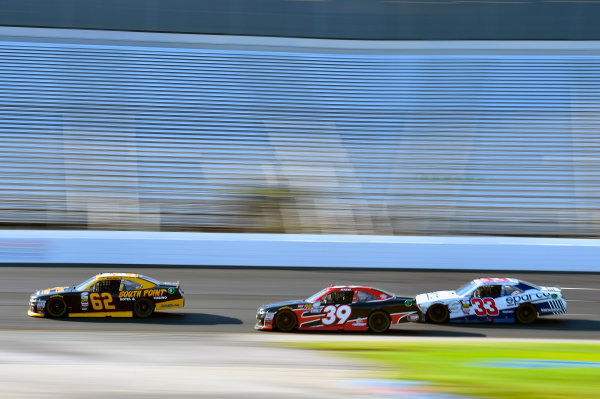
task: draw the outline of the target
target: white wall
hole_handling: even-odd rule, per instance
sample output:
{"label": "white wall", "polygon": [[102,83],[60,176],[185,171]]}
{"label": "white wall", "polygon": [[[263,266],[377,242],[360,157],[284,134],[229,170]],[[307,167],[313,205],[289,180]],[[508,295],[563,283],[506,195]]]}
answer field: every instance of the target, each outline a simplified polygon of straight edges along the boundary
{"label": "white wall", "polygon": [[495,237],[446,237],[390,236],[312,235],[244,234],[89,231],[50,231],[0,230],[0,263],[9,264],[27,263],[54,264],[68,263],[83,264],[132,264],[212,266],[256,266],[362,268],[424,268],[470,270],[560,271],[600,272],[597,260],[600,254],[600,241],[593,239],[562,239]]}

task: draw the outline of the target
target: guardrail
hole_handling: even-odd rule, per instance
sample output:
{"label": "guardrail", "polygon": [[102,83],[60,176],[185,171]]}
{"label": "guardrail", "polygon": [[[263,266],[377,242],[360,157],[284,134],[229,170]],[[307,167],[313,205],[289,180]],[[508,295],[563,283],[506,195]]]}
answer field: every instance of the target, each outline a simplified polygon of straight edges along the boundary
{"label": "guardrail", "polygon": [[54,231],[0,230],[0,264],[99,264],[189,266],[292,267],[422,269],[584,272],[599,272],[600,239],[583,239],[489,237],[388,236],[342,235],[266,234],[181,233],[173,232],[77,231]]}

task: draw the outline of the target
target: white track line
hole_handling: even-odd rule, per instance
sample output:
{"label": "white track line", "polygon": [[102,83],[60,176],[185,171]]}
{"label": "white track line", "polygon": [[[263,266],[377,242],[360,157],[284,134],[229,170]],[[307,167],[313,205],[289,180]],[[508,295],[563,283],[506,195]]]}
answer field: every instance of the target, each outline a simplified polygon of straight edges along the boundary
{"label": "white track line", "polygon": [[600,291],[600,288],[589,288],[571,287],[561,287],[561,290],[587,290],[596,291]]}

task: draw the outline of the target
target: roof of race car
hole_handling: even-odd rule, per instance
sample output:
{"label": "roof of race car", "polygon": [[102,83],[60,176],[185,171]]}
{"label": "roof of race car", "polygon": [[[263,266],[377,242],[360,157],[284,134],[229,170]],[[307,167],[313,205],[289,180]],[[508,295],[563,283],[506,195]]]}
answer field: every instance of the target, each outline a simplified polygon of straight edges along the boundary
{"label": "roof of race car", "polygon": [[369,286],[353,285],[332,285],[327,288],[329,289],[333,289],[342,290],[346,289],[351,290],[357,290],[355,289],[362,290],[374,290],[384,292],[383,290],[373,287]]}
{"label": "roof of race car", "polygon": [[473,282],[479,285],[492,284],[502,283],[506,285],[519,284],[519,280],[518,279],[510,278],[481,278],[473,280]]}
{"label": "roof of race car", "polygon": [[140,275],[135,273],[100,273],[95,276],[97,277],[134,277],[132,278],[144,277]]}

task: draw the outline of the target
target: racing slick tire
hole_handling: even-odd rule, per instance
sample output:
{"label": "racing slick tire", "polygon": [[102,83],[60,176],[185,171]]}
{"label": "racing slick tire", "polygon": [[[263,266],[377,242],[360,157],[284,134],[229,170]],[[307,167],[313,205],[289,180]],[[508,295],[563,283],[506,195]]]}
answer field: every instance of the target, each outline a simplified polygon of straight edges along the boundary
{"label": "racing slick tire", "polygon": [[435,304],[428,309],[426,316],[427,321],[437,324],[439,324],[447,322],[449,318],[449,312],[448,308],[444,305],[440,304]]}
{"label": "racing slick tire", "polygon": [[279,331],[286,332],[291,332],[296,328],[297,324],[297,318],[295,314],[289,310],[284,310],[277,313],[275,317],[274,323],[276,327]]}
{"label": "racing slick tire", "polygon": [[528,324],[532,324],[537,318],[537,310],[533,304],[526,303],[521,305],[516,309],[515,314],[515,318],[518,323],[527,325]]}
{"label": "racing slick tire", "polygon": [[141,318],[148,318],[153,314],[155,307],[154,303],[148,298],[139,298],[134,304],[133,309],[133,313],[136,317]]}
{"label": "racing slick tire", "polygon": [[389,328],[391,324],[391,320],[388,314],[382,311],[375,311],[369,316],[367,324],[370,331],[376,333],[382,333],[386,332]]}
{"label": "racing slick tire", "polygon": [[47,302],[45,310],[46,315],[53,318],[57,318],[64,317],[67,312],[67,307],[66,303],[62,297],[56,297],[52,298]]}

